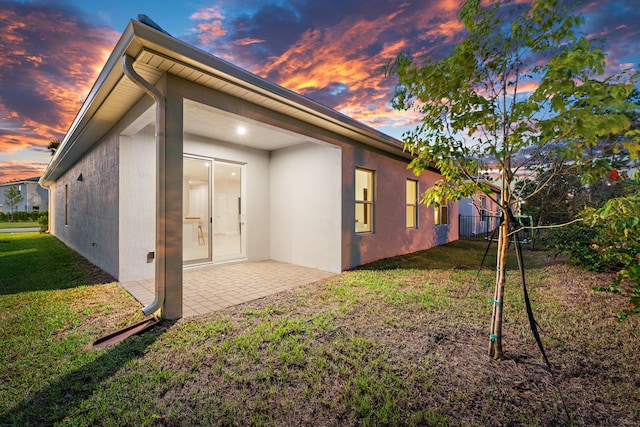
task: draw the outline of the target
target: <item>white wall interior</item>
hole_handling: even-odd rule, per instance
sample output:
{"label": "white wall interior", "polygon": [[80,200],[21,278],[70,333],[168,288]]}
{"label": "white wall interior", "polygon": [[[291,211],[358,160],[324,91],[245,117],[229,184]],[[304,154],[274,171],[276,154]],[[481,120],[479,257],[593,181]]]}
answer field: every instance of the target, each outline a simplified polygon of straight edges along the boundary
{"label": "white wall interior", "polygon": [[341,172],[342,168],[340,148],[326,144],[307,143],[271,152],[271,163],[271,259],[329,271],[341,272],[341,229],[342,225],[341,202]]}
{"label": "white wall interior", "polygon": [[155,276],[155,268],[153,260],[148,258],[148,253],[155,251],[156,184],[156,168],[155,137],[153,124],[130,136],[120,136],[120,163],[119,180],[120,184],[119,237],[120,244],[119,257],[119,280],[123,282],[151,278]]}

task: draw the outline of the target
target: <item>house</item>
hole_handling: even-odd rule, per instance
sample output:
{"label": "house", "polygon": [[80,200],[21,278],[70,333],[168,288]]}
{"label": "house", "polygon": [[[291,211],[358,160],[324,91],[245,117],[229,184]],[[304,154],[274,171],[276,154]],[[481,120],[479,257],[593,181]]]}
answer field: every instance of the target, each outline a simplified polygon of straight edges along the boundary
{"label": "house", "polygon": [[479,191],[472,197],[466,198],[462,198],[459,203],[458,213],[459,213],[458,221],[459,237],[462,239],[467,239],[484,238],[491,234],[498,226],[500,213],[498,202],[500,201],[501,190],[497,185],[485,180],[484,183],[487,184],[490,191],[488,195]]}
{"label": "house", "polygon": [[433,208],[418,206],[419,194],[442,177],[436,170],[427,170],[418,178],[407,167],[411,157],[397,140],[344,115],[202,51],[143,23],[130,21],[40,181],[50,189],[50,232],[121,282],[155,277],[157,299],[143,310],[147,315],[159,309],[166,318],[179,318],[182,314],[182,269],[225,263],[271,259],[334,272],[343,271],[378,259],[421,250],[458,239],[457,223],[448,219],[457,217],[457,204],[440,210],[437,226]]}
{"label": "house", "polygon": [[0,212],[7,213],[11,213],[11,207],[7,201],[6,197],[6,193],[9,188],[13,186],[17,187],[23,200],[13,208],[15,212],[35,212],[48,211],[49,193],[47,189],[42,187],[38,184],[40,177],[35,177],[22,180],[13,181],[8,183],[0,184]]}

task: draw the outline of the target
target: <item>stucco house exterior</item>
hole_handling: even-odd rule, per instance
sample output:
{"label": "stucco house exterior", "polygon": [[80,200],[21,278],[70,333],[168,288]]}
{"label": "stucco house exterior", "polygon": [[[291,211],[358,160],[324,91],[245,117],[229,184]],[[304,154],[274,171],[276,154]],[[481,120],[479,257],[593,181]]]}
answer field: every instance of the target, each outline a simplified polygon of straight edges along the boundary
{"label": "stucco house exterior", "polygon": [[148,314],[160,309],[166,318],[181,318],[183,269],[227,263],[271,259],[337,273],[378,259],[423,250],[458,238],[457,219],[457,204],[452,204],[443,212],[448,218],[436,218],[433,208],[418,205],[418,195],[442,177],[435,169],[416,177],[407,167],[411,157],[397,140],[344,115],[202,51],[138,21],[130,21],[39,183],[50,189],[50,230],[55,236],[122,282],[155,277],[157,300],[143,310]]}
{"label": "stucco house exterior", "polygon": [[11,186],[16,186],[22,197],[22,201],[15,207],[15,212],[43,212],[48,210],[49,194],[48,190],[38,185],[39,177],[24,179],[0,184],[0,212],[10,213],[11,209],[6,200],[5,193]]}
{"label": "stucco house exterior", "polygon": [[486,237],[486,235],[491,233],[498,227],[500,213],[498,203],[500,200],[501,190],[498,186],[488,181],[484,181],[490,190],[490,194],[485,194],[479,191],[472,197],[466,198],[462,198],[459,203],[458,212],[458,226],[460,238],[472,238],[478,236]]}

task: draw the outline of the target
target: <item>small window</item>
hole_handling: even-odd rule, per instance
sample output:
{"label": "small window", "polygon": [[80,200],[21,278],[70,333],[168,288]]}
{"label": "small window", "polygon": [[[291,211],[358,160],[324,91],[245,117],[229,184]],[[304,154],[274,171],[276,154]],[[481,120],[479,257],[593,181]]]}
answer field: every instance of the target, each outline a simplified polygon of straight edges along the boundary
{"label": "small window", "polygon": [[406,228],[417,228],[418,196],[418,185],[417,181],[411,180],[406,180]]}
{"label": "small window", "polygon": [[444,225],[448,224],[448,207],[446,206],[441,206],[438,208],[434,208],[435,214],[434,218],[435,220],[435,225]]}
{"label": "small window", "polygon": [[65,208],[64,212],[65,218],[65,225],[68,225],[68,205],[69,197],[68,188],[68,184],[65,184],[65,202],[64,204]]}
{"label": "small window", "polygon": [[33,212],[39,212],[40,209],[39,206],[33,206],[32,209]]}
{"label": "small window", "polygon": [[355,231],[358,233],[373,231],[373,221],[374,185],[374,172],[369,170],[361,169],[356,169],[355,178]]}

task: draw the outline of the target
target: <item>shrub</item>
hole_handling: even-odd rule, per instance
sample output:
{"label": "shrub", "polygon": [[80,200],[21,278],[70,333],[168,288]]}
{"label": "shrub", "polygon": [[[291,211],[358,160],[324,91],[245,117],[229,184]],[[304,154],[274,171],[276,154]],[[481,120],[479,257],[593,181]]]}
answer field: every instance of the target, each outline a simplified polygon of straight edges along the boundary
{"label": "shrub", "polygon": [[601,272],[615,271],[619,270],[620,266],[619,262],[608,254],[597,250],[595,244],[605,232],[604,227],[600,226],[589,227],[583,223],[574,223],[567,226],[556,228],[549,231],[543,238],[543,243],[547,248],[552,249],[558,254],[568,254],[570,262],[575,265],[582,267],[590,271]]}
{"label": "shrub", "polygon": [[[602,230],[593,245],[604,258],[615,260],[619,266],[616,280],[607,288],[601,288],[597,290],[604,290],[629,296],[629,308],[618,315],[622,319],[631,314],[640,313],[640,237],[638,230],[640,223],[640,190],[635,193],[625,197],[615,198],[608,201],[600,209],[589,209],[585,211],[585,222],[593,228]],[[624,287],[625,282],[629,285]]]}
{"label": "shrub", "polygon": [[42,212],[38,218],[38,222],[40,226],[40,232],[44,232],[48,231],[49,223],[49,219],[48,212]]}
{"label": "shrub", "polygon": [[[13,222],[35,221],[39,221],[40,216],[44,214],[48,214],[48,212],[41,212],[35,211],[29,212],[21,211],[17,211],[13,213]],[[7,222],[11,221],[11,213],[0,212],[0,222]]]}

